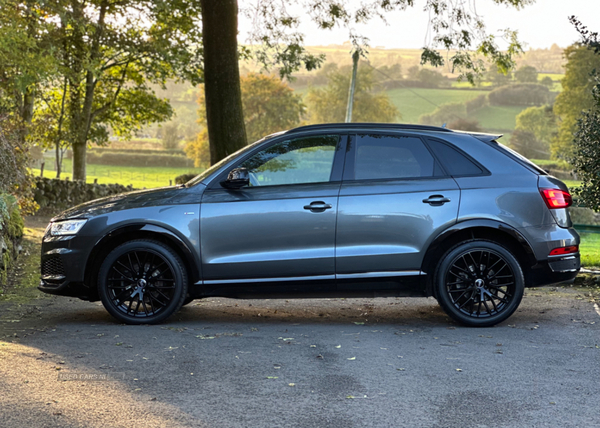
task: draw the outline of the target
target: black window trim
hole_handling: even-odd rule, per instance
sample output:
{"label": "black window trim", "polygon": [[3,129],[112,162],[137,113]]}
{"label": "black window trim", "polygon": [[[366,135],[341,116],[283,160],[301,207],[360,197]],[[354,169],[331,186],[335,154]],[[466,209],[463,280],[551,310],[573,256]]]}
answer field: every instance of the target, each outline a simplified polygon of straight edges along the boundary
{"label": "black window trim", "polygon": [[[426,143],[422,135],[411,134],[396,132],[391,133],[389,130],[372,130],[361,130],[348,134],[347,151],[343,176],[343,183],[371,182],[387,182],[425,180],[435,180],[451,178],[431,149]],[[420,139],[423,143],[425,148],[431,155],[434,161],[434,169],[436,164],[442,173],[442,175],[435,175],[424,177],[409,177],[387,178],[355,179],[354,172],[354,164],[356,153],[356,144],[357,136],[364,134],[376,134],[389,136],[410,137]]]}
{"label": "black window trim", "polygon": [[[430,151],[438,161],[448,176],[453,178],[472,177],[490,176],[491,172],[480,163],[471,156],[464,151],[453,144],[445,140],[435,137],[426,136],[424,140]],[[432,140],[438,142],[447,146],[456,151],[462,155],[478,167],[482,172],[478,174],[459,174],[453,175],[448,172],[445,167],[443,163],[439,158],[435,152],[428,144],[428,140]]]}
{"label": "black window trim", "polygon": [[291,186],[313,185],[320,184],[329,184],[343,181],[342,177],[347,148],[348,136],[348,132],[308,132],[304,134],[296,134],[290,135],[284,134],[277,138],[269,140],[263,144],[259,145],[256,149],[249,152],[228,167],[224,165],[224,169],[216,175],[214,177],[207,186],[207,190],[246,191],[254,188],[252,187],[245,187],[233,190],[224,188],[219,184],[226,179],[230,171],[238,167],[257,153],[272,146],[290,140],[294,140],[322,136],[339,136],[338,146],[336,146],[336,152],[334,156],[332,168],[329,181],[319,182],[270,185],[268,186],[258,186],[262,189],[269,188],[277,188]]}

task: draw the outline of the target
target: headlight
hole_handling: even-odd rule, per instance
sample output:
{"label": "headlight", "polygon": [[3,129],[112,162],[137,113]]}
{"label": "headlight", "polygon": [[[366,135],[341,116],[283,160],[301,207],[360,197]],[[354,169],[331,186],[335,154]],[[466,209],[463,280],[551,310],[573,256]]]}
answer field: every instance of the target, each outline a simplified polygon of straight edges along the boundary
{"label": "headlight", "polygon": [[76,220],[69,220],[56,222],[51,224],[51,230],[50,232],[52,236],[56,236],[75,235],[83,226],[87,221],[86,219],[80,219]]}

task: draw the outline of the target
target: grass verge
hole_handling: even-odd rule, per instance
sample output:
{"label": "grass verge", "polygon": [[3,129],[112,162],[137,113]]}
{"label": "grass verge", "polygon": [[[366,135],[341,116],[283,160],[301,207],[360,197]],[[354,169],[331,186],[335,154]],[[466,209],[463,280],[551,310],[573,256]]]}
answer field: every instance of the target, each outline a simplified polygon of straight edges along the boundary
{"label": "grass verge", "polygon": [[580,249],[582,266],[589,268],[595,267],[596,268],[600,267],[600,234],[584,233],[580,235],[581,237]]}
{"label": "grass verge", "polygon": [[[174,186],[174,177],[184,174],[198,174],[204,170],[202,168],[138,167],[87,164],[87,182],[92,184],[96,178],[99,184],[115,184],[132,185],[135,189],[162,187],[170,185],[170,180]],[[61,179],[72,178],[72,159],[65,159],[63,162],[63,170],[67,172],[61,175]],[[44,177],[55,177],[55,171],[46,169],[44,173]],[[31,169],[33,174],[39,176],[41,171],[38,169]]]}

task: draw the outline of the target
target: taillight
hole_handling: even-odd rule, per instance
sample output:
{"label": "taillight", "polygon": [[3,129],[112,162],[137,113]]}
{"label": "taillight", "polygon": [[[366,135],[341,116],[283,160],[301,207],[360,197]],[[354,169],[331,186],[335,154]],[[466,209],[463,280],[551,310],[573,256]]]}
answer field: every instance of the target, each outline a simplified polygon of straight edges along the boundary
{"label": "taillight", "polygon": [[559,189],[540,189],[540,193],[541,193],[546,204],[548,208],[553,209],[566,208],[572,205],[572,199],[571,195],[567,192]]}
{"label": "taillight", "polygon": [[576,246],[569,246],[556,248],[550,251],[549,256],[563,255],[575,253],[579,251],[578,245],[574,245]]}

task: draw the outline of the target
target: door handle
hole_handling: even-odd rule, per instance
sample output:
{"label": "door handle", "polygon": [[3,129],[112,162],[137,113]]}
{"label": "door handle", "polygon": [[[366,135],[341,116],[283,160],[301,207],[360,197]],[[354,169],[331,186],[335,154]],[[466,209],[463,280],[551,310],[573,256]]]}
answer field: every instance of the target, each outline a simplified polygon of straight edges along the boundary
{"label": "door handle", "polygon": [[323,212],[328,209],[329,209],[333,208],[331,204],[326,204],[325,202],[321,201],[314,201],[309,205],[305,205],[304,208],[305,210],[309,210],[312,212]]}
{"label": "door handle", "polygon": [[430,204],[432,206],[441,206],[446,203],[451,201],[450,199],[445,197],[442,195],[432,195],[428,198],[422,200],[424,201],[421,202]]}

